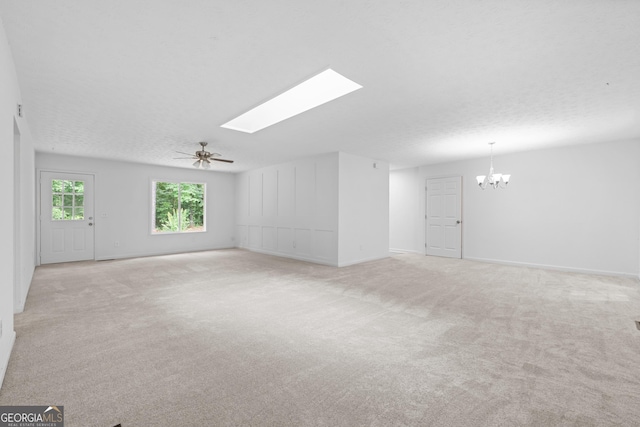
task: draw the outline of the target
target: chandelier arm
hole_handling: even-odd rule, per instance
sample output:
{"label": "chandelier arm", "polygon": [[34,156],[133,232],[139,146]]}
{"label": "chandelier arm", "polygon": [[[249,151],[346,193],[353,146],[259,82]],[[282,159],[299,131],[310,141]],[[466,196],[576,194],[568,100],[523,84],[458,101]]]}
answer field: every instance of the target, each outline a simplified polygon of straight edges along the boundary
{"label": "chandelier arm", "polygon": [[495,143],[490,143],[490,167],[491,175],[493,175],[493,144]]}
{"label": "chandelier arm", "polygon": [[489,142],[490,148],[490,165],[489,174],[485,176],[480,175],[476,177],[479,187],[484,190],[488,186],[494,189],[499,189],[497,188],[506,189],[510,179],[510,174],[495,173],[493,165],[493,145],[496,142]]}

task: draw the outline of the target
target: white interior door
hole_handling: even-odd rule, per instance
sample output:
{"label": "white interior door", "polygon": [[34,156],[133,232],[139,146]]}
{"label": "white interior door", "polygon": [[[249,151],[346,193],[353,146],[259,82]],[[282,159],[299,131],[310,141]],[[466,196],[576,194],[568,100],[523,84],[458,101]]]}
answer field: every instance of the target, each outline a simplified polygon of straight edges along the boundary
{"label": "white interior door", "polygon": [[40,238],[40,262],[43,264],[87,260],[94,260],[94,222],[93,201],[94,179],[93,175],[58,172],[48,172],[42,171],[40,178],[41,193]]}
{"label": "white interior door", "polygon": [[457,258],[461,258],[461,177],[452,177],[432,179],[427,180],[426,195],[426,254],[431,255]]}

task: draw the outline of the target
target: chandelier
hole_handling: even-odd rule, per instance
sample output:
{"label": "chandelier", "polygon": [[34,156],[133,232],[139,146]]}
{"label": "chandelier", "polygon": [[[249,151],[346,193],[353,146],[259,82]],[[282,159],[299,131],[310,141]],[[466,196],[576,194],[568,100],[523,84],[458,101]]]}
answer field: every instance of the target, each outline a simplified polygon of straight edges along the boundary
{"label": "chandelier", "polygon": [[493,145],[496,142],[490,142],[489,144],[491,148],[491,160],[489,172],[488,176],[480,175],[476,177],[479,187],[484,190],[488,185],[494,189],[499,188],[506,188],[509,182],[511,174],[506,174],[494,173],[493,162]]}

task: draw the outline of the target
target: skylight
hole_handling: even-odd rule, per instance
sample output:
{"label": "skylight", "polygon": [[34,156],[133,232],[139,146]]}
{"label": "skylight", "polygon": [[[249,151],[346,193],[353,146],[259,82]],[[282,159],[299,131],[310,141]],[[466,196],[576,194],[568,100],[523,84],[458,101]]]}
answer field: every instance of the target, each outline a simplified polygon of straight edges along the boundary
{"label": "skylight", "polygon": [[220,127],[248,133],[253,133],[306,111],[362,88],[362,86],[348,79],[331,69],[328,69],[313,77],[222,125]]}

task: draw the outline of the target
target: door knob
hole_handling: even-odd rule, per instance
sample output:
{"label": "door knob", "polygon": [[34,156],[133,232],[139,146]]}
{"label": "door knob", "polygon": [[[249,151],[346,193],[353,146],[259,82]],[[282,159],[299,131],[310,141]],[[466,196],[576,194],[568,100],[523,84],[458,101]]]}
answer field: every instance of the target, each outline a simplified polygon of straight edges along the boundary
{"label": "door knob", "polygon": [[460,224],[461,222],[462,221],[458,220],[457,219],[456,224]]}
{"label": "door knob", "polygon": [[88,225],[91,226],[94,224],[90,222],[89,221]]}

